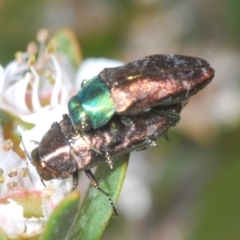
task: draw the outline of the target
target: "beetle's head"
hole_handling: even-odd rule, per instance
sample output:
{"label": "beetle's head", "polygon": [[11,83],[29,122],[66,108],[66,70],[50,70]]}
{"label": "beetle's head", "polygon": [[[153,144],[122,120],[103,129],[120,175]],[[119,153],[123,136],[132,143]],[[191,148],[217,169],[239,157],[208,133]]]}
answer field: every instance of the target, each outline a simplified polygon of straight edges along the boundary
{"label": "beetle's head", "polygon": [[48,132],[44,135],[37,148],[34,149],[31,154],[31,162],[35,167],[42,180],[60,179],[64,179],[69,177],[73,175],[73,174],[77,169],[77,164],[71,153],[71,146],[65,136],[62,132],[61,126],[57,122],[52,124],[52,126]]}
{"label": "beetle's head", "polygon": [[41,161],[39,154],[39,150],[40,149],[36,148],[32,151],[31,156],[32,164],[34,165],[41,179],[46,180],[46,181],[54,179],[56,175],[53,170],[49,168],[45,162]]}
{"label": "beetle's head", "polygon": [[81,131],[89,130],[92,126],[91,125],[90,119],[87,114],[82,105],[79,101],[76,95],[69,100],[68,105],[68,110],[71,117],[71,119],[75,129],[78,131],[80,130]]}

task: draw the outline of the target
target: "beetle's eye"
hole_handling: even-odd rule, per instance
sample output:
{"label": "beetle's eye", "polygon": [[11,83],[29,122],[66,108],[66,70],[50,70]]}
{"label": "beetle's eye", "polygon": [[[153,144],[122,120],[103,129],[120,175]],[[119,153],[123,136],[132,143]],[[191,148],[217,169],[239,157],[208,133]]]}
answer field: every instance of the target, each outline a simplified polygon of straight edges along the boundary
{"label": "beetle's eye", "polygon": [[33,149],[33,150],[31,154],[32,163],[35,167],[36,166],[40,163],[39,151],[38,148],[37,148]]}
{"label": "beetle's eye", "polygon": [[50,180],[54,178],[53,174],[51,172],[46,166],[44,162],[42,162],[39,156],[39,152],[38,148],[35,148],[32,152],[31,156],[32,158],[32,162],[36,169],[41,179],[46,180]]}

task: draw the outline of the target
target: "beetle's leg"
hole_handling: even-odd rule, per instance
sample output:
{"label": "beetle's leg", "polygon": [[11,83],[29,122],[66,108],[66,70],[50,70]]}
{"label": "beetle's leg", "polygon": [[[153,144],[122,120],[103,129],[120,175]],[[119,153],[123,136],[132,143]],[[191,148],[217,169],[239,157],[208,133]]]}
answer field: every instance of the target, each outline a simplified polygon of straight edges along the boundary
{"label": "beetle's leg", "polygon": [[36,144],[36,145],[40,143],[40,142],[35,140],[31,140],[30,142]]}
{"label": "beetle's leg", "polygon": [[172,123],[171,127],[176,126],[180,120],[180,114],[178,113],[166,110],[162,110],[162,109],[160,110],[156,108],[152,108],[152,111],[156,113],[156,114],[160,114],[159,113],[168,117],[168,118],[172,118]]}
{"label": "beetle's leg", "polygon": [[[180,120],[180,115],[178,113],[166,110],[158,110],[157,108],[153,108],[152,111],[153,111],[157,114],[161,113],[163,115],[167,116],[168,118],[172,118],[172,123],[171,125],[172,127],[177,125]],[[167,132],[168,131],[166,131],[163,136],[168,142],[171,142],[171,139],[168,137]]]}
{"label": "beetle's leg", "polygon": [[[27,157],[29,161],[33,164],[32,161],[31,157],[27,151],[26,147],[23,140],[22,136],[20,136],[22,146]],[[32,141],[32,140],[31,139],[31,141]]]}
{"label": "beetle's leg", "polygon": [[[95,148],[91,146],[91,145],[86,142],[88,141],[85,141],[84,137],[81,136],[83,135],[79,135],[79,137],[81,137],[86,143],[87,144],[88,144],[89,148],[90,148],[96,152],[100,154],[105,156],[107,164],[110,166],[110,169],[113,169],[113,163],[110,155],[108,151],[107,150],[105,154],[102,152],[101,152]],[[68,141],[71,147],[73,147],[73,142],[74,144],[75,139],[72,138],[69,140]],[[78,177],[75,178],[78,179]],[[78,181],[77,179],[76,182]],[[115,139],[115,136],[114,137]],[[77,176],[77,173],[76,174]]]}
{"label": "beetle's leg", "polygon": [[153,140],[149,138],[145,138],[145,142],[146,142],[148,146],[155,147],[157,146],[156,142]]}
{"label": "beetle's leg", "polygon": [[[118,132],[118,128],[116,124],[114,123],[116,122],[111,122],[110,127],[111,134],[112,138],[109,144],[108,145],[109,150],[115,142]],[[109,152],[107,151],[106,150],[105,155],[106,160],[107,164],[111,167],[109,168],[113,170],[113,162]]]}
{"label": "beetle's leg", "polygon": [[118,211],[115,205],[114,204],[112,199],[110,195],[102,189],[100,188],[97,180],[91,171],[92,170],[87,169],[89,170],[85,170],[84,169],[85,173],[93,186],[99,191],[104,194],[107,198],[116,216],[118,216]]}
{"label": "beetle's leg", "polygon": [[76,189],[76,188],[78,184],[79,174],[77,169],[73,174],[72,176],[73,180],[73,185],[72,190]]}
{"label": "beetle's leg", "polygon": [[46,186],[46,185],[43,179],[41,179],[41,181],[44,186],[45,188]]}
{"label": "beetle's leg", "polygon": [[122,123],[127,126],[131,126],[129,127],[133,128],[131,127],[135,128],[135,126],[134,121],[128,116],[123,116],[125,115],[121,116],[121,118],[120,118]]}
{"label": "beetle's leg", "polygon": [[111,170],[113,170],[113,164],[112,159],[108,151],[107,153],[106,151],[105,155],[107,164],[109,165]]}
{"label": "beetle's leg", "polygon": [[109,144],[110,146],[114,143],[119,130],[118,127],[115,122],[111,122],[110,125],[110,129],[112,137],[111,142]]}
{"label": "beetle's leg", "polygon": [[[133,120],[128,116],[121,116],[121,122],[126,125],[131,127],[131,129],[132,127],[134,131],[135,127],[135,124]],[[142,136],[141,136],[148,146],[154,146],[154,147],[156,146],[156,142],[153,140],[142,135]],[[140,148],[135,151],[140,151],[141,149],[141,148]],[[145,145],[142,149],[147,148],[146,147]],[[138,134],[140,134],[141,135],[140,131]]]}
{"label": "beetle's leg", "polygon": [[[105,153],[98,150],[92,146],[86,141],[85,140],[84,138],[80,133],[79,136],[80,137],[86,142],[87,145],[88,143],[89,148],[90,148],[99,154],[103,155],[106,159],[107,164],[110,166],[110,169],[113,169],[113,164],[112,159],[108,151],[105,151]],[[114,123],[113,121],[110,126],[111,127],[112,139],[108,146],[110,149],[111,147],[111,146],[114,142],[117,135],[117,132],[118,130],[115,124]],[[71,144],[72,147],[72,143],[76,140],[72,139],[70,139],[72,140],[68,142]]]}
{"label": "beetle's leg", "polygon": [[167,142],[171,142],[171,140],[168,136],[167,132],[164,132],[166,133],[162,136],[166,139]]}

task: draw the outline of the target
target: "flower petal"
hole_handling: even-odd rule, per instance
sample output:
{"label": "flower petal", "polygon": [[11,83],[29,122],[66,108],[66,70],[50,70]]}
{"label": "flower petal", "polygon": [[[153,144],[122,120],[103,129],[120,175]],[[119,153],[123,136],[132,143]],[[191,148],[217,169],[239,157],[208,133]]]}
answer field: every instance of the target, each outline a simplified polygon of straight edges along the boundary
{"label": "flower petal", "polygon": [[115,67],[119,66],[123,64],[123,62],[115,60],[112,60],[104,58],[90,58],[83,61],[76,75],[76,77],[75,82],[77,87],[81,86],[81,82],[86,79],[90,79],[95,76],[99,74],[99,72],[103,70],[105,68]]}

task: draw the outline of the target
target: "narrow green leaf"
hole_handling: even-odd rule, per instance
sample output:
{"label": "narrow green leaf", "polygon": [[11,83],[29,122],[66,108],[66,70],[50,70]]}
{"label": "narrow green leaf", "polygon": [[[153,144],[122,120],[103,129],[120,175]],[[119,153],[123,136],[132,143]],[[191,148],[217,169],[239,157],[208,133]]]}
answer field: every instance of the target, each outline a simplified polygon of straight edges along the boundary
{"label": "narrow green leaf", "polygon": [[[96,240],[100,238],[111,216],[116,217],[113,215],[113,211],[106,196],[93,187],[91,186],[89,189],[74,223],[74,225],[69,236],[69,239],[74,240],[78,239],[83,240]],[[94,174],[99,183],[99,186],[105,191],[109,193],[112,198],[114,203],[116,203],[121,191],[127,168],[129,156],[129,154],[126,154],[114,159],[114,170],[111,170],[107,164],[100,164]]]}
{"label": "narrow green leaf", "polygon": [[61,240],[67,239],[67,236],[72,225],[79,206],[80,199],[80,195],[78,191],[73,191],[65,197],[55,209],[48,220],[47,224],[46,224],[44,232],[42,238],[44,240],[54,239]]}

